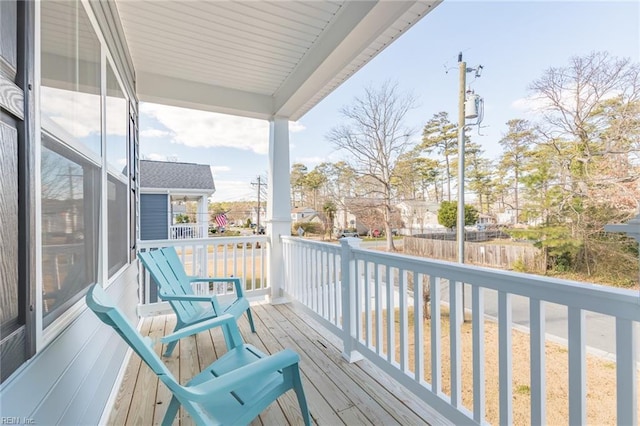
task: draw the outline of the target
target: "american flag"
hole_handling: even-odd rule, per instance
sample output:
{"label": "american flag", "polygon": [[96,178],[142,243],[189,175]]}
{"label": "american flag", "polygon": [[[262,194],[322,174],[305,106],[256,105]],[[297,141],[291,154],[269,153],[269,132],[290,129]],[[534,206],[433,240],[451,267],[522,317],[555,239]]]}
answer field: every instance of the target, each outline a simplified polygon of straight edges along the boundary
{"label": "american flag", "polygon": [[215,217],[215,221],[218,226],[219,227],[223,227],[227,225],[227,218],[225,214],[223,213],[221,214],[220,214]]}

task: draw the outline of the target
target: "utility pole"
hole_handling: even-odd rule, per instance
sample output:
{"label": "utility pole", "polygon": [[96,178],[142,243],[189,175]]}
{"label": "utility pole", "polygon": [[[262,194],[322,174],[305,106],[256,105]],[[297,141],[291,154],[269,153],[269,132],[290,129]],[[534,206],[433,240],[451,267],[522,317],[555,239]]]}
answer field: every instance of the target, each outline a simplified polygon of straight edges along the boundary
{"label": "utility pole", "polygon": [[459,105],[458,128],[458,181],[457,185],[458,189],[457,227],[458,263],[464,263],[465,220],[464,186],[465,158],[464,160],[465,146],[465,106],[466,74],[467,71],[466,64],[462,59],[461,51],[458,56],[459,70]]}
{"label": "utility pole", "polygon": [[262,180],[261,176],[257,176],[257,182],[251,182],[252,187],[253,186],[257,186],[257,217],[256,232],[259,233],[260,229],[260,214],[261,200],[261,196],[262,186],[263,186],[267,185],[263,183]]}
{"label": "utility pole", "polygon": [[[462,60],[462,52],[458,54],[459,74],[459,105],[458,128],[458,180],[457,184],[458,190],[457,221],[457,231],[458,263],[463,264],[464,260],[465,226],[465,210],[464,189],[465,167],[465,143],[466,107],[466,73],[474,71],[476,78],[479,77],[483,67],[480,65],[476,68],[467,68],[466,62]],[[461,283],[462,301],[462,306],[459,321],[465,322],[464,307],[465,292],[464,289],[464,283]],[[478,126],[482,118],[479,118]]]}

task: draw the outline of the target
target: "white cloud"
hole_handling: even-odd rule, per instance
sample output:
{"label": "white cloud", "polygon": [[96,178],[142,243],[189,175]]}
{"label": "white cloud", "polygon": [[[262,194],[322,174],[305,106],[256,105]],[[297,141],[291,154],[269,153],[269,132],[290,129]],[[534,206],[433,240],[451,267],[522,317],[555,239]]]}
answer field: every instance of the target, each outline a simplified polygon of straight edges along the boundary
{"label": "white cloud", "polygon": [[307,166],[314,166],[320,164],[320,163],[330,161],[326,158],[315,156],[313,157],[297,157],[294,161],[294,163],[301,163]]}
{"label": "white cloud", "polygon": [[170,136],[171,134],[170,132],[158,129],[145,129],[140,132],[140,137],[149,138],[158,138]]}
{"label": "white cloud", "polygon": [[226,166],[211,166],[211,170],[214,175],[216,175],[219,173],[224,174],[224,172],[228,172],[232,169],[230,167]]}
{"label": "white cloud", "polygon": [[63,129],[76,138],[83,138],[92,134],[96,135],[100,135],[100,96],[95,94],[86,93],[60,89],[46,86],[42,86],[40,92],[41,100],[42,114],[44,119],[49,118]]}
{"label": "white cloud", "polygon": [[230,180],[214,180],[216,190],[212,197],[211,196],[213,202],[228,201],[241,201],[252,200],[256,197],[256,193],[250,182]]}
{"label": "white cloud", "polygon": [[268,133],[269,127],[267,121],[234,116],[147,103],[142,103],[141,108],[142,113],[153,117],[168,129],[171,135],[172,142],[191,147],[227,147],[253,151],[259,154],[268,154]]}
{"label": "white cloud", "polygon": [[150,154],[145,154],[144,157],[145,160],[158,161],[167,161],[167,156],[163,154],[155,153],[148,153]]}
{"label": "white cloud", "polygon": [[301,123],[297,121],[293,122],[289,122],[289,132],[294,133],[300,132],[306,130],[306,127]]}
{"label": "white cloud", "polygon": [[530,113],[539,114],[544,110],[549,107],[549,101],[545,98],[536,97],[532,96],[517,99],[511,103],[511,107],[518,111],[526,113]]}

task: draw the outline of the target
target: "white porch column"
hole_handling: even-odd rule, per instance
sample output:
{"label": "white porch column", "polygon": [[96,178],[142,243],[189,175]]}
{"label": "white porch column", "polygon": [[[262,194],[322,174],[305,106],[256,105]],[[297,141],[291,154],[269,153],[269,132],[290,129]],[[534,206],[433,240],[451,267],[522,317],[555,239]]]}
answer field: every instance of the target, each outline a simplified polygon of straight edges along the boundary
{"label": "white porch column", "polygon": [[266,230],[269,240],[267,253],[268,267],[267,272],[268,282],[271,287],[271,303],[280,303],[284,301],[284,260],[281,236],[290,235],[291,223],[290,177],[288,117],[275,117],[270,120],[269,155],[269,165]]}
{"label": "white porch column", "polygon": [[197,217],[196,221],[199,227],[199,234],[201,238],[208,238],[208,226],[209,222],[208,209],[208,197],[203,196],[199,199],[198,204]]}

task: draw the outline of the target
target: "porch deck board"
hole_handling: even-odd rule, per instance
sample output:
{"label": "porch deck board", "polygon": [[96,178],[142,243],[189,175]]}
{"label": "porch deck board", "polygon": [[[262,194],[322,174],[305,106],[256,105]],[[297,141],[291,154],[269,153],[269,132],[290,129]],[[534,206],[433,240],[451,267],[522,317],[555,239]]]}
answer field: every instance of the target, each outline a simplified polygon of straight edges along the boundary
{"label": "porch deck board", "polygon": [[[257,333],[251,333],[246,318],[239,320],[241,332],[247,342],[268,353],[273,353],[287,347],[299,353],[303,384],[314,423],[318,425],[395,425],[441,424],[449,422],[430,407],[407,391],[367,360],[351,364],[343,359],[340,352],[340,341],[310,317],[291,304],[272,305],[263,303],[252,303]],[[171,399],[170,392],[135,355],[131,357],[108,424],[159,424]],[[171,357],[162,359],[183,384],[218,357],[227,351],[221,331],[217,328],[180,341]],[[303,424],[294,392],[287,392],[251,423],[256,426]],[[155,338],[173,331],[175,315],[144,318],[141,331]],[[182,409],[173,424],[179,426],[194,424]],[[165,350],[158,345],[157,354]]]}

